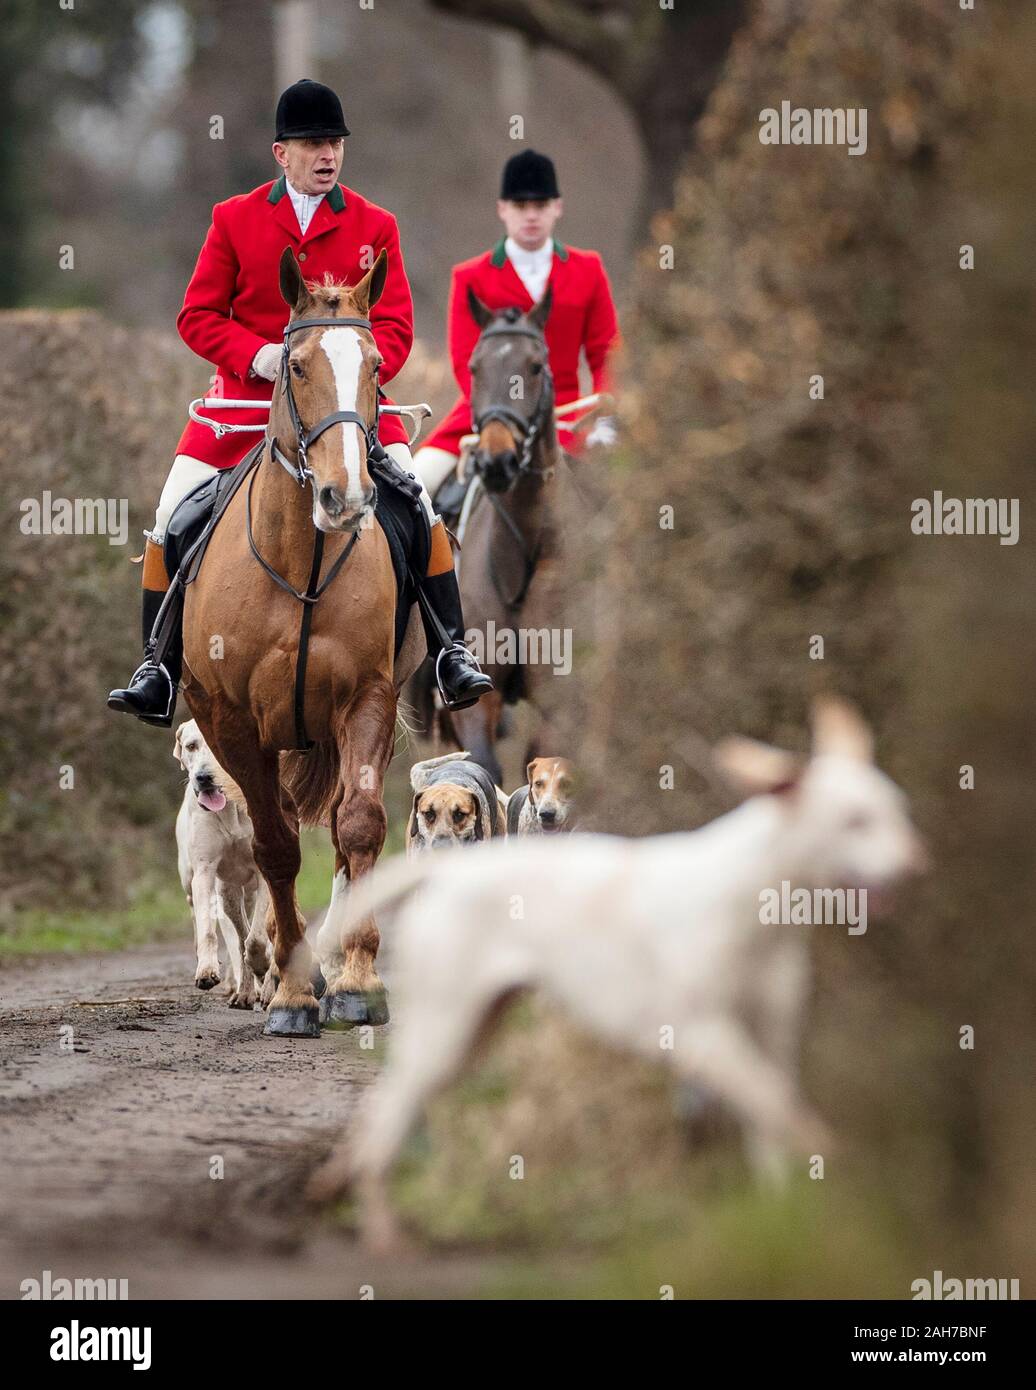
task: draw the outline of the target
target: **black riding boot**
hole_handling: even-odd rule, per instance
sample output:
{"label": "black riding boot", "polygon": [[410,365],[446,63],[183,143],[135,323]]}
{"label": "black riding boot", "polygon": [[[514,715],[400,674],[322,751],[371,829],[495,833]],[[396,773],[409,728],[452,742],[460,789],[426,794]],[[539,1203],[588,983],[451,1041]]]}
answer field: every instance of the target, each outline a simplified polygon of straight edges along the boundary
{"label": "black riding boot", "polygon": [[423,579],[420,586],[423,599],[421,606],[429,652],[435,659],[435,676],[440,693],[447,710],[466,709],[494,688],[491,678],[481,671],[479,664],[463,644],[464,629],[459,590],[455,572],[451,569],[443,573]]}
{"label": "black riding boot", "polygon": [[176,703],[177,690],[182,668],[182,631],[177,613],[174,630],[165,641],[165,650],[157,662],[155,644],[152,638],[152,629],[165,596],[164,592],[146,588],[142,592],[142,619],[144,650],[144,660],[134,673],[127,687],[110,691],[107,702],[110,709],[133,714],[145,722],[166,728],[171,727]]}

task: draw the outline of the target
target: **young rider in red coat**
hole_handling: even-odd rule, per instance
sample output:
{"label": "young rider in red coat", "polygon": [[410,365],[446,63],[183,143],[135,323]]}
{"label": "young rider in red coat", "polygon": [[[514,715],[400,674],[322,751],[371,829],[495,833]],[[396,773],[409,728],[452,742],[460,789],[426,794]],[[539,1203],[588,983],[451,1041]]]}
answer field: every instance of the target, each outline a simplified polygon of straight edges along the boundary
{"label": "young rider in red coat", "polygon": [[[280,293],[278,267],[284,247],[292,246],[306,279],[321,280],[325,274],[356,284],[384,248],[389,254],[384,290],[370,314],[373,335],[382,356],[381,381],[390,381],[405,363],[413,342],[412,300],[394,216],[337,182],[348,132],[338,96],[321,84],[304,79],[284,91],[278,104],[273,155],[284,172],[278,180],[218,204],[176,323],[183,340],[200,356],[217,366],[209,396],[270,402],[282,354],[282,332],[290,313]],[[192,421],[184,430],[147,539],[143,565],[143,616],[145,659],[126,688],[110,692],[108,705],[165,727],[171,725],[180,671],[180,651],[171,652],[162,667],[150,659],[149,641],[154,620],[170,582],[164,566],[162,541],[174,508],[187,493],[218,470],[234,466],[250,448],[256,436],[230,433],[219,439],[211,429]],[[452,640],[437,666],[445,703],[458,708],[493,688],[463,644],[464,627],[450,544],[426,494],[423,499],[433,525],[430,563],[421,588]],[[408,472],[413,466],[401,418],[382,414],[378,437],[388,453]],[[210,411],[209,418],[227,423],[267,423],[267,411]],[[433,656],[441,645],[425,623]]]}
{"label": "young rider in red coat", "polygon": [[[553,294],[545,334],[558,405],[579,399],[578,371],[581,348],[585,352],[595,391],[610,391],[608,360],[618,341],[618,322],[608,280],[600,255],[595,252],[568,247],[552,237],[563,208],[552,160],[530,149],[512,157],[505,165],[497,211],[507,233],[492,250],[453,268],[448,313],[449,352],[461,395],[450,413],[415,456],[414,467],[432,495],[457,464],[462,436],[472,431],[469,361],[481,333],[469,307],[469,288],[492,311],[515,306],[526,312],[541,299],[549,283]],[[608,444],[615,438],[612,420],[599,420],[586,442]]]}

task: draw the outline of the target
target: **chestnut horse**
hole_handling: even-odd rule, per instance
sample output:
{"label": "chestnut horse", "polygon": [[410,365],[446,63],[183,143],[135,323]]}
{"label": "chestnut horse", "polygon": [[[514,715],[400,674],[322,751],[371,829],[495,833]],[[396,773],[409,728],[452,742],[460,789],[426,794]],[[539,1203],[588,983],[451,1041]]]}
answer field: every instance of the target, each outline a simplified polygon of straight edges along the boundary
{"label": "chestnut horse", "polygon": [[[255,861],[269,889],[273,961],[263,991],[268,1035],[319,1036],[321,1020],[333,1026],[387,1022],[386,992],[374,966],[380,940],[373,916],[340,942],[337,970],[319,1007],[312,978],[319,980],[296,898],[295,883],[300,866],[299,823],[329,823],[336,856],[329,920],[342,912],[347,885],[375,864],[387,832],[382,780],[393,749],[398,688],[417,666],[425,650],[416,608],[398,661],[393,659],[396,587],[387,539],[373,520],[374,489],[366,458],[377,427],[379,353],[367,317],[385,286],[386,252],[358,284],[307,285],[289,248],[280,264],[280,289],[291,310],[261,461],[235,495],[212,538],[197,580],[188,588],[184,614],[184,692],[187,704],[219,761],[242,789],[253,825]],[[318,531],[323,533],[322,584],[350,547],[324,598],[311,604],[302,722],[312,744],[307,752],[284,752],[297,747],[294,699],[303,593],[315,589]],[[258,969],[266,963],[265,927],[254,922],[247,948]]]}

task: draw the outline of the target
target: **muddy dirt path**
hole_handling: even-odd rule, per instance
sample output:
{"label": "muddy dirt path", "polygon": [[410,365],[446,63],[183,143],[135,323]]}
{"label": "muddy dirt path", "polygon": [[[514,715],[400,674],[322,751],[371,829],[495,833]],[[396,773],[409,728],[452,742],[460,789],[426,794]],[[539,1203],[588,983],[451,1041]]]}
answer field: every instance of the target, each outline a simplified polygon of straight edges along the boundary
{"label": "muddy dirt path", "polygon": [[[193,1297],[359,1298],[361,1285],[373,1285],[375,1297],[480,1295],[493,1275],[485,1258],[436,1252],[392,1262],[372,1260],[329,1216],[315,1218],[298,1199],[301,1180],[341,1130],[379,1066],[374,1053],[361,1049],[357,1033],[325,1033],[318,1042],[262,1038],[262,1015],[230,1010],[221,996],[194,989],[192,948],[186,943],[100,955],[49,957],[6,965],[0,973],[0,1298],[19,1298],[21,1281],[50,1269],[55,1277],[128,1278],[130,1298]],[[209,1176],[214,1155],[223,1159],[223,1180]]]}

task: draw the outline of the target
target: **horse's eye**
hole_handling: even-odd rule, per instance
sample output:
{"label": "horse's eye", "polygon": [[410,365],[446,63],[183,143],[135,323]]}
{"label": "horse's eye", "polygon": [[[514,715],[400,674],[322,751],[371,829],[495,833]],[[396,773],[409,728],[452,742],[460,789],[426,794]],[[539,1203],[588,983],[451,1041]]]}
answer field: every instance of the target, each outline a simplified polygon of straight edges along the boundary
{"label": "horse's eye", "polygon": [[543,370],[543,363],[534,361],[530,365],[530,374],[535,376],[541,374]]}
{"label": "horse's eye", "polygon": [[293,375],[298,378],[302,378],[304,375],[304,371],[301,365],[295,360],[290,360],[290,368]]}

